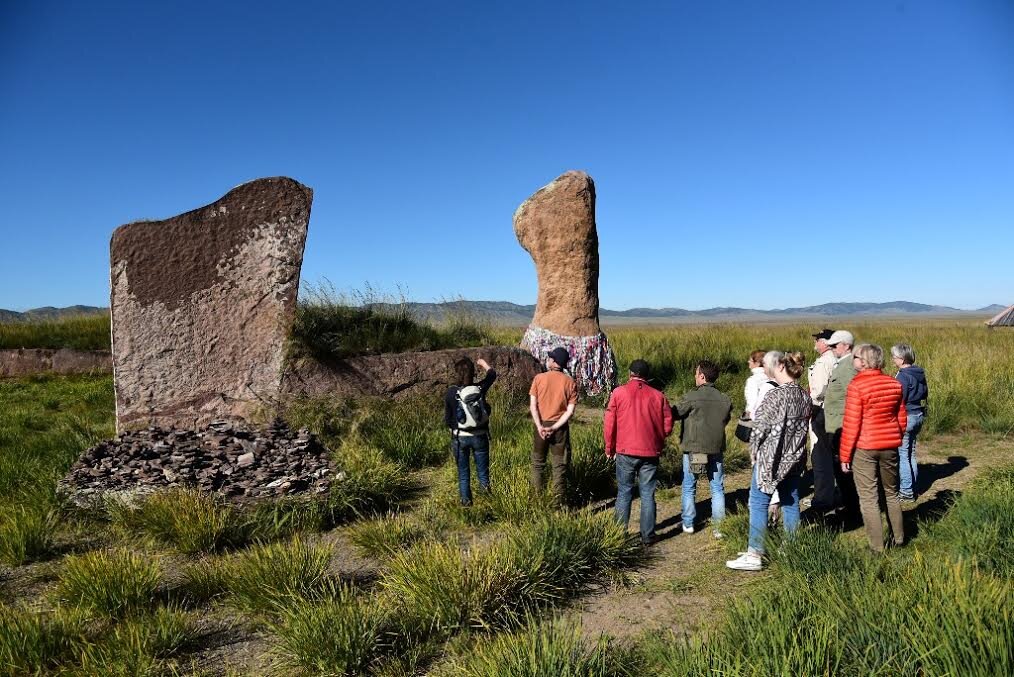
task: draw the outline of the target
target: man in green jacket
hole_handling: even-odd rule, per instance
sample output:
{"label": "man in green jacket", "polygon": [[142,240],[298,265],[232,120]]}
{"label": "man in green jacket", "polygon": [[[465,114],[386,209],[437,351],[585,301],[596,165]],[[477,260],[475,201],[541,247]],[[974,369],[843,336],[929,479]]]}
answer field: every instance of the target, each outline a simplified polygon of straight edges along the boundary
{"label": "man in green jacket", "polygon": [[706,475],[711,488],[712,526],[714,537],[722,538],[719,526],[725,515],[723,455],[726,447],[725,429],[731,418],[732,403],[729,397],[715,388],[714,384],[719,375],[719,368],[713,363],[706,360],[698,363],[695,372],[696,389],[687,393],[673,408],[673,417],[682,421],[680,444],[683,457],[682,517],[684,533],[693,533],[696,514],[695,495],[698,475]]}
{"label": "man in green jacket", "polygon": [[[852,353],[854,338],[851,332],[840,330],[834,332],[827,341],[837,360],[832,370],[831,377],[824,394],[824,415],[827,446],[837,458],[845,409],[846,390],[857,373],[853,364]],[[835,464],[835,477],[845,518],[853,519],[859,517],[859,502],[852,476],[841,471],[840,464]]]}

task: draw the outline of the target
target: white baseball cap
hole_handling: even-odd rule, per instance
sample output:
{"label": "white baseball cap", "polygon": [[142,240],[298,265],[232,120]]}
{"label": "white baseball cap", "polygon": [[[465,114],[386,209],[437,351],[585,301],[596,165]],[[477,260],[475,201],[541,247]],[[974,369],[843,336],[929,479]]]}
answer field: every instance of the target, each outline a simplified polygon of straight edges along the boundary
{"label": "white baseball cap", "polygon": [[854,345],[854,338],[851,332],[843,330],[836,330],[826,342],[829,346],[833,346],[839,343],[844,343],[851,346]]}

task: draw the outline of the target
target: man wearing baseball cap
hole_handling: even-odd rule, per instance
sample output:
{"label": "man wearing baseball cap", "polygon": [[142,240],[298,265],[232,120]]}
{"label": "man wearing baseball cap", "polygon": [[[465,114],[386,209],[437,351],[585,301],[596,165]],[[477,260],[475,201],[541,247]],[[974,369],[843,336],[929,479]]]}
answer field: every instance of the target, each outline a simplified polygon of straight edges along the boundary
{"label": "man wearing baseball cap", "polygon": [[[837,453],[839,447],[844,416],[846,393],[849,384],[857,373],[852,361],[852,349],[854,345],[854,337],[849,331],[837,330],[826,340],[837,360],[825,391],[823,404],[826,444],[833,453]],[[836,465],[835,475],[846,519],[858,519],[860,514],[858,496],[852,476],[841,471],[840,466]]]}
{"label": "man wearing baseball cap", "polygon": [[814,490],[812,501],[812,508],[821,515],[835,507],[835,484],[836,452],[827,445],[823,407],[826,389],[830,381],[832,372],[837,360],[828,342],[836,332],[826,328],[812,335],[814,339],[814,350],[819,355],[808,371],[808,385],[812,403],[810,430],[811,456]]}
{"label": "man wearing baseball cap", "polygon": [[548,454],[552,472],[552,491],[555,502],[562,503],[566,488],[566,474],[570,458],[569,421],[574,412],[578,398],[576,384],[570,376],[563,372],[569,360],[569,353],[564,347],[558,347],[550,351],[546,361],[547,371],[534,377],[530,390],[530,411],[535,427],[533,439],[531,482],[536,492],[541,492],[544,485],[543,474]]}

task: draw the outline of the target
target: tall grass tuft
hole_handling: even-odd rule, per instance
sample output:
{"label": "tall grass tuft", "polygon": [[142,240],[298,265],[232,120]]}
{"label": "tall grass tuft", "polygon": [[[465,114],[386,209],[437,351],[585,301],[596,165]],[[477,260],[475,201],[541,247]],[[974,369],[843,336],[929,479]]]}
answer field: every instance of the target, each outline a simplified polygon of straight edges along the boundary
{"label": "tall grass tuft", "polygon": [[1009,581],[1014,578],[1014,465],[987,470],[969,485],[940,521],[929,528],[930,541],[938,548],[951,551],[959,558],[969,560],[982,570]]}
{"label": "tall grass tuft", "polygon": [[471,322],[462,316],[457,316],[443,328],[414,318],[405,299],[387,296],[368,286],[362,291],[339,293],[328,281],[318,285],[304,287],[291,333],[290,356],[297,358],[307,356],[326,363],[358,355],[430,350],[483,345],[489,342],[488,330],[483,324]]}
{"label": "tall grass tuft", "polygon": [[103,616],[116,617],[149,607],[158,596],[161,579],[161,568],[157,563],[141,555],[125,550],[96,551],[68,557],[63,564],[58,586],[58,593],[61,598]]}
{"label": "tall grass tuft", "polygon": [[296,599],[280,610],[277,620],[268,625],[276,637],[272,652],[277,656],[282,667],[288,671],[299,670],[307,674],[346,675],[350,676],[366,674],[384,652],[383,635],[388,620],[384,611],[373,600],[358,594],[350,586],[338,584],[321,600]]}
{"label": "tall grass tuft", "polygon": [[121,502],[110,502],[108,509],[112,523],[121,529],[130,532],[140,532],[158,543],[171,545],[181,552],[188,554],[214,551],[226,546],[243,540],[240,524],[233,508],[219,503],[211,496],[193,488],[178,488],[155,493],[141,500],[137,507]]}
{"label": "tall grass tuft", "polygon": [[328,506],[335,523],[354,517],[359,517],[370,514],[381,514],[395,506],[415,488],[415,481],[403,466],[386,460],[381,454],[352,440],[338,452],[338,463],[342,469],[339,477],[334,478],[328,501]]}
{"label": "tall grass tuft", "polygon": [[587,515],[552,514],[534,523],[513,527],[492,546],[463,552],[456,544],[426,542],[394,556],[381,582],[385,594],[396,609],[395,616],[408,633],[416,636],[443,635],[465,628],[490,629],[517,627],[528,614],[579,593],[589,583],[623,566],[630,566],[642,556],[635,539],[628,535],[608,515]]}
{"label": "tall grass tuft", "polygon": [[54,510],[39,507],[30,504],[26,506],[15,506],[0,516],[0,560],[15,568],[25,563],[41,559],[54,551],[54,535],[57,525],[56,514]]}
{"label": "tall grass tuft", "polygon": [[603,640],[593,643],[582,638],[577,625],[559,620],[541,623],[533,622],[525,629],[513,634],[502,635],[480,643],[465,657],[454,661],[444,674],[465,677],[501,677],[505,675],[520,677],[623,677],[643,674],[640,659],[632,652]]}
{"label": "tall grass tuft", "polygon": [[228,591],[228,598],[234,605],[243,610],[262,613],[276,612],[298,598],[318,599],[324,596],[332,582],[328,572],[331,552],[325,547],[309,545],[296,538],[292,542],[261,545],[234,555],[221,565],[220,578],[222,586]]}
{"label": "tall grass tuft", "polygon": [[86,645],[86,618],[81,612],[73,608],[59,607],[50,612],[11,607],[0,604],[0,675],[13,677],[24,675],[42,674],[72,660]]}
{"label": "tall grass tuft", "polygon": [[82,653],[81,670],[82,674],[105,675],[112,677],[128,677],[171,674],[172,666],[165,659],[180,653],[193,643],[198,633],[197,626],[184,610],[170,606],[162,606],[155,609],[152,613],[130,617],[117,624],[101,641],[88,645]]}

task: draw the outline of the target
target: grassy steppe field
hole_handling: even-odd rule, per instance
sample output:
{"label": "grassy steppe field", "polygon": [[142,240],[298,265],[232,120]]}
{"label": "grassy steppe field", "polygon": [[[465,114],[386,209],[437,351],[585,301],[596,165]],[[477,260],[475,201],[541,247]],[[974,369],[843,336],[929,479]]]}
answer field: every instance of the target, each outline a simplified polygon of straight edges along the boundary
{"label": "grassy steppe field", "polygon": [[[492,494],[478,495],[472,508],[460,507],[438,398],[391,403],[368,401],[301,401],[285,412],[292,424],[310,426],[330,449],[344,476],[321,506],[273,505],[241,511],[194,492],[178,491],[88,514],[63,505],[54,484],[82,450],[113,433],[111,378],[45,377],[0,382],[0,675],[52,674],[604,675],[769,674],[1014,674],[1014,597],[1010,554],[1014,544],[1014,332],[990,331],[966,321],[843,323],[860,341],[912,343],[930,379],[931,411],[921,440],[934,458],[962,458],[970,470],[936,482],[950,488],[921,506],[912,544],[877,558],[864,551],[861,530],[823,530],[808,525],[792,543],[780,544],[766,573],[728,575],[722,563],[746,542],[743,509],[729,518],[726,543],[707,542],[705,533],[673,538],[646,552],[614,523],[605,501],[615,493],[612,467],[602,454],[600,401],[586,402],[573,431],[574,454],[566,509],[556,510],[527,487],[531,430],[523,403],[493,395]],[[746,357],[753,348],[810,350],[812,325],[709,325],[614,329],[608,332],[621,366],[640,356],[653,364],[661,386],[673,401],[692,386],[693,364],[707,357],[724,368],[718,384],[741,409]],[[690,598],[708,613],[690,632],[678,609],[652,611],[662,622],[643,633],[620,632],[615,607],[634,617],[660,598]],[[660,519],[678,510],[679,454],[664,456]],[[578,625],[591,599],[610,609],[605,628],[615,639],[601,638]],[[744,447],[730,435],[730,488],[742,486],[748,464]],[[491,330],[483,340],[515,344],[518,330]],[[670,576],[666,563],[678,559],[685,568]]]}

